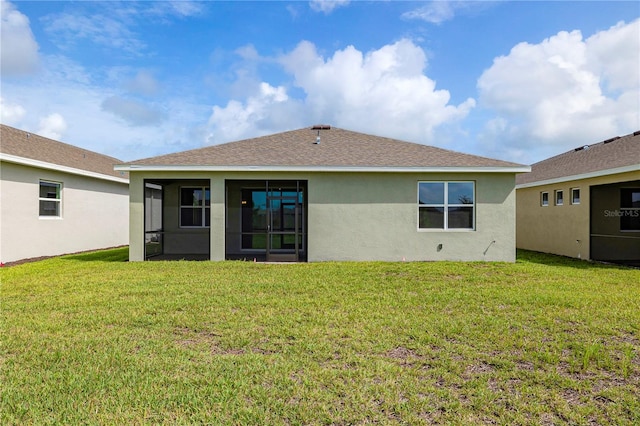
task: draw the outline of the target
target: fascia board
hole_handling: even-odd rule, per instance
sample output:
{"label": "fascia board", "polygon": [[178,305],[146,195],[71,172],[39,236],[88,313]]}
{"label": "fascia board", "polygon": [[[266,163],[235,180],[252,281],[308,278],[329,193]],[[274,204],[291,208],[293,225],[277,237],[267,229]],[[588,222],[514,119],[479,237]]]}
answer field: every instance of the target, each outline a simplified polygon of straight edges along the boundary
{"label": "fascia board", "polygon": [[594,178],[630,172],[636,171],[640,171],[640,163],[635,165],[627,166],[616,168],[597,171],[581,174],[566,176],[522,184],[516,185],[516,189],[520,189],[541,186],[585,179]]}
{"label": "fascia board", "polygon": [[139,172],[208,172],[213,171],[217,172],[221,171],[226,172],[271,172],[377,172],[400,173],[523,173],[530,172],[531,168],[527,166],[493,167],[363,167],[341,166],[216,166],[198,165],[192,166],[170,165],[124,165],[116,165],[114,169],[118,171]]}
{"label": "fascia board", "polygon": [[129,180],[124,178],[120,178],[99,173],[60,165],[8,154],[0,153],[0,160],[12,163],[38,168],[51,170],[88,177],[116,182],[125,184],[129,184]]}

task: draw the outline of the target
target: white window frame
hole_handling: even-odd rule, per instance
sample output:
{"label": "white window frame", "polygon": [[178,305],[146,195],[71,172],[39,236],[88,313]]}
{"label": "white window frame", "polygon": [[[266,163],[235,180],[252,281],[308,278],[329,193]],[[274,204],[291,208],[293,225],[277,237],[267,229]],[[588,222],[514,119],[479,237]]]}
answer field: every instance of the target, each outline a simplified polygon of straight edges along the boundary
{"label": "white window frame", "polygon": [[564,205],[564,197],[563,190],[558,190],[554,191],[554,201],[556,206],[560,206]]}
{"label": "white window frame", "polygon": [[[469,232],[476,231],[476,181],[468,181],[418,181],[417,186],[417,202],[418,206],[417,211],[417,228],[419,232]],[[448,191],[449,183],[471,183],[473,186],[473,203],[469,204],[453,204],[448,202]],[[444,184],[444,204],[420,204],[420,183],[440,183]],[[420,207],[440,207],[444,208],[444,219],[443,228],[420,228]],[[472,228],[449,228],[448,224],[449,214],[449,207],[472,207]]]}
{"label": "white window frame", "polygon": [[[49,220],[62,219],[63,212],[62,208],[63,188],[63,183],[57,181],[42,179],[40,179],[38,186],[38,211],[39,219]],[[47,202],[55,202],[59,205],[57,209],[58,213],[57,215],[40,215],[40,203],[44,201]],[[59,197],[57,198],[40,197],[40,193],[41,187],[43,183],[47,184],[54,185],[58,188],[58,193]]]}
{"label": "white window frame", "polygon": [[[206,213],[208,209],[210,215],[210,204],[208,207],[206,204],[206,196],[204,197],[202,206],[182,205],[182,189],[198,189],[203,191],[205,195],[207,190],[211,194],[209,186],[180,186],[179,189],[179,228],[184,229],[195,229],[210,228],[210,226],[206,225]],[[199,207],[202,209],[202,225],[196,226],[182,226],[182,216],[184,208],[188,208],[193,209]]]}
{"label": "white window frame", "polygon": [[[547,191],[542,191],[540,194],[540,205],[543,207],[548,207],[549,205],[549,192]],[[545,197],[546,195],[546,199],[545,201]]]}
{"label": "white window frame", "polygon": [[[579,205],[581,200],[581,197],[580,188],[571,188],[570,191],[570,204],[573,205]],[[576,202],[575,200],[574,193],[577,192],[578,196]]]}

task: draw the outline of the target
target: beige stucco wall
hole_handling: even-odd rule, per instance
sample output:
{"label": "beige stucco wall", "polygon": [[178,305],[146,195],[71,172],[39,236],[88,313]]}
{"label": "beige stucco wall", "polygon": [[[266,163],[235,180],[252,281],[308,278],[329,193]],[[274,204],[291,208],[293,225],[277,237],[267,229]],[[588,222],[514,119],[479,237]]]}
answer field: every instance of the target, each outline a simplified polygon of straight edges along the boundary
{"label": "beige stucco wall", "polygon": [[[128,243],[128,184],[10,163],[2,161],[0,175],[0,262],[10,262],[33,257],[48,256],[123,245]],[[39,218],[39,183],[40,179],[62,183],[62,218]]]}
{"label": "beige stucco wall", "polygon": [[[517,189],[516,204],[516,244],[518,248],[555,254],[577,258],[588,259],[590,255],[590,190],[591,186],[636,180],[640,179],[640,171],[624,173],[579,180],[574,180],[558,183]],[[571,204],[571,188],[580,188],[581,199],[579,205]],[[565,203],[561,206],[554,205],[554,192],[562,189]],[[543,207],[540,201],[542,192],[549,192],[549,206]]]}
{"label": "beige stucco wall", "polygon": [[[308,180],[308,261],[346,260],[386,260],[390,261],[441,260],[472,260],[515,261],[515,175],[510,173],[448,174],[388,173],[323,173],[201,172],[134,172],[130,174],[131,186],[130,225],[130,261],[144,260],[143,234],[144,218],[143,214],[144,179],[209,179],[211,183],[211,260],[225,259],[225,180]],[[476,231],[432,231],[418,230],[417,183],[426,180],[444,180],[449,181],[472,180],[476,182]]]}

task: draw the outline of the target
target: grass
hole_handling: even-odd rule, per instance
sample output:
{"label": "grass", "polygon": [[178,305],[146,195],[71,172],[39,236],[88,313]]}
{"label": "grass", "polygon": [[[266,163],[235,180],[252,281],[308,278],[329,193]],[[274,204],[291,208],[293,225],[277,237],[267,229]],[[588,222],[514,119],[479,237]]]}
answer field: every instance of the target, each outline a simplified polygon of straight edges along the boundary
{"label": "grass", "polygon": [[1,269],[0,423],[5,424],[393,424],[591,424],[639,424],[640,413],[640,271],[520,251],[517,263],[332,263],[277,265],[236,262],[162,262],[128,263],[126,248],[69,256]]}

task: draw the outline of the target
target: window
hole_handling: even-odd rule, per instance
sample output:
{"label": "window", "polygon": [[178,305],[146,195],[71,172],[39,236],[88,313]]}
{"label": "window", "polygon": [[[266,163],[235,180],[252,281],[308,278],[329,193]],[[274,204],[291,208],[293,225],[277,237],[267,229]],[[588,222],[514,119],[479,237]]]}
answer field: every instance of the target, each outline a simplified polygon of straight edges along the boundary
{"label": "window", "polygon": [[182,187],[180,190],[180,226],[184,228],[201,227],[210,227],[210,189],[207,187]]}
{"label": "window", "polygon": [[462,229],[473,230],[475,225],[474,221],[475,199],[474,182],[418,182],[418,221],[419,229]]}
{"label": "window", "polygon": [[563,192],[562,190],[559,190],[555,191],[555,205],[559,206],[562,205],[563,205]]}
{"label": "window", "polygon": [[39,185],[39,217],[61,217],[61,194],[62,184],[60,183],[40,180]]}
{"label": "window", "polygon": [[541,192],[541,206],[548,206],[549,204],[549,196],[548,192]]}
{"label": "window", "polygon": [[578,188],[572,188],[571,191],[571,203],[572,205],[576,205],[580,204],[580,189]]}
{"label": "window", "polygon": [[620,231],[640,231],[640,188],[622,188],[621,193],[620,225]]}

